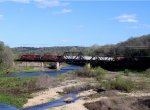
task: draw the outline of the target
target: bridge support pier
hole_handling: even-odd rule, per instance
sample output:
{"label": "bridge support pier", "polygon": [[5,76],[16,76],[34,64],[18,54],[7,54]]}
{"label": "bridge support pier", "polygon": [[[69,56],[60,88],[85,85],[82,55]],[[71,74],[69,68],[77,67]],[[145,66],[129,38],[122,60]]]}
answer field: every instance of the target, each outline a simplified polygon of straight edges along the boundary
{"label": "bridge support pier", "polygon": [[58,62],[56,62],[56,69],[59,70],[60,68],[60,63]]}
{"label": "bridge support pier", "polygon": [[28,67],[28,62],[25,62],[25,67]]}
{"label": "bridge support pier", "polygon": [[90,69],[91,68],[91,64],[89,63],[85,64],[88,66],[86,67]]}
{"label": "bridge support pier", "polygon": [[44,64],[45,63],[41,62],[41,68],[44,68]]}

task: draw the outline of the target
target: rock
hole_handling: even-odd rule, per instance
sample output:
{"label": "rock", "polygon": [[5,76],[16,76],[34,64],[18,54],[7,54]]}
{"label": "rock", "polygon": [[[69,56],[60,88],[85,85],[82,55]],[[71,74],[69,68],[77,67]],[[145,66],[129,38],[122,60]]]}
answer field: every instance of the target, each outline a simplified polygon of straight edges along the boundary
{"label": "rock", "polygon": [[64,99],[64,102],[68,103],[72,103],[73,102],[73,98],[71,97],[67,97],[69,98]]}

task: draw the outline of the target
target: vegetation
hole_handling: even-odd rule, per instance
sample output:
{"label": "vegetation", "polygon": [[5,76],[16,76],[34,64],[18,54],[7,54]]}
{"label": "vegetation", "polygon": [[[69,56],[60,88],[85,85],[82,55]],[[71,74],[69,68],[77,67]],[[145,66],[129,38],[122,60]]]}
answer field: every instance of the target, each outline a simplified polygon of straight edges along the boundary
{"label": "vegetation", "polygon": [[28,98],[32,96],[30,94],[34,92],[38,91],[42,89],[45,89],[51,86],[55,86],[59,83],[60,83],[61,80],[47,76],[41,76],[39,77],[26,77],[22,78],[10,77],[0,77],[0,102],[2,102],[12,105],[16,106],[17,108],[21,108],[27,101]]}
{"label": "vegetation", "polygon": [[101,82],[101,87],[104,87],[106,89],[113,89],[127,92],[131,92],[133,90],[134,86],[134,82],[130,79],[126,79],[119,76],[114,79],[107,81],[109,80]]}
{"label": "vegetation", "polygon": [[7,77],[9,78],[5,77],[1,77],[0,80],[0,102],[2,102],[13,105],[20,108],[20,106],[21,108],[23,104],[26,103],[27,99],[27,98],[29,94],[28,92],[30,91],[28,87],[29,82],[30,84],[31,78],[19,78]]}
{"label": "vegetation", "polygon": [[146,75],[147,76],[149,76],[150,78],[150,68],[148,69],[144,72]]}
{"label": "vegetation", "polygon": [[21,108],[23,105],[24,104],[27,102],[27,98],[18,96],[16,95],[4,94],[0,94],[0,102],[2,102],[12,105],[16,106],[17,108]]}
{"label": "vegetation", "polygon": [[[149,108],[150,104],[148,102],[146,98],[142,97],[143,98],[128,97],[113,97],[115,98],[106,99],[90,103],[87,103],[83,105],[89,110],[149,110]],[[148,103],[145,103],[146,102]]]}
{"label": "vegetation", "polygon": [[0,74],[4,73],[8,73],[11,68],[12,68],[13,64],[13,54],[10,48],[9,50],[9,47],[5,46],[3,42],[0,42]]}
{"label": "vegetation", "polygon": [[86,65],[83,69],[76,71],[75,74],[76,75],[80,77],[93,77],[98,80],[102,80],[102,79],[106,73],[106,69],[105,71],[104,69],[100,67],[94,68],[90,68]]}
{"label": "vegetation", "polygon": [[42,68],[38,67],[40,68],[36,67],[23,67],[17,68],[13,67],[15,68],[11,68],[9,72],[12,73],[18,73],[31,72],[44,71],[48,70],[49,72],[50,70],[46,68]]}

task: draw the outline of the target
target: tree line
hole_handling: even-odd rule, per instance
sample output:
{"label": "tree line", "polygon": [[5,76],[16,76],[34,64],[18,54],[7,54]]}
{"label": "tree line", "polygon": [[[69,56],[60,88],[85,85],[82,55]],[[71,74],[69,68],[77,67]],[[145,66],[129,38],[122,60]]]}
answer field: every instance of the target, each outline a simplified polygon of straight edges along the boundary
{"label": "tree line", "polygon": [[150,56],[150,33],[149,35],[145,35],[140,37],[134,38],[129,38],[127,41],[118,43],[119,44],[111,45],[103,45],[105,46],[94,45],[90,47],[83,47],[75,46],[71,46],[57,47],[59,46],[53,47],[36,48],[34,47],[22,47],[14,48],[12,49],[14,53],[18,54],[16,55],[29,54],[34,54],[45,55],[43,54],[50,55],[63,55],[64,52],[81,52],[85,55],[89,55],[90,56],[98,54],[102,56],[129,56],[127,57],[134,56]]}

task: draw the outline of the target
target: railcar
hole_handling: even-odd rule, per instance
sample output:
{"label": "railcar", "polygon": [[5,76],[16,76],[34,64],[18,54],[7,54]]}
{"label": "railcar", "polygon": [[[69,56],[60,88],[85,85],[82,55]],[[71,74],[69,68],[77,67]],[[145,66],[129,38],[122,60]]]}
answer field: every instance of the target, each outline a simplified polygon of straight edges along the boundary
{"label": "railcar", "polygon": [[21,58],[23,60],[40,60],[41,56],[39,55],[22,55]]}
{"label": "railcar", "polygon": [[57,59],[57,56],[49,55],[44,55],[40,58],[43,60],[48,60],[53,59]]}
{"label": "railcar", "polygon": [[57,56],[57,59],[64,59],[64,56]]}

